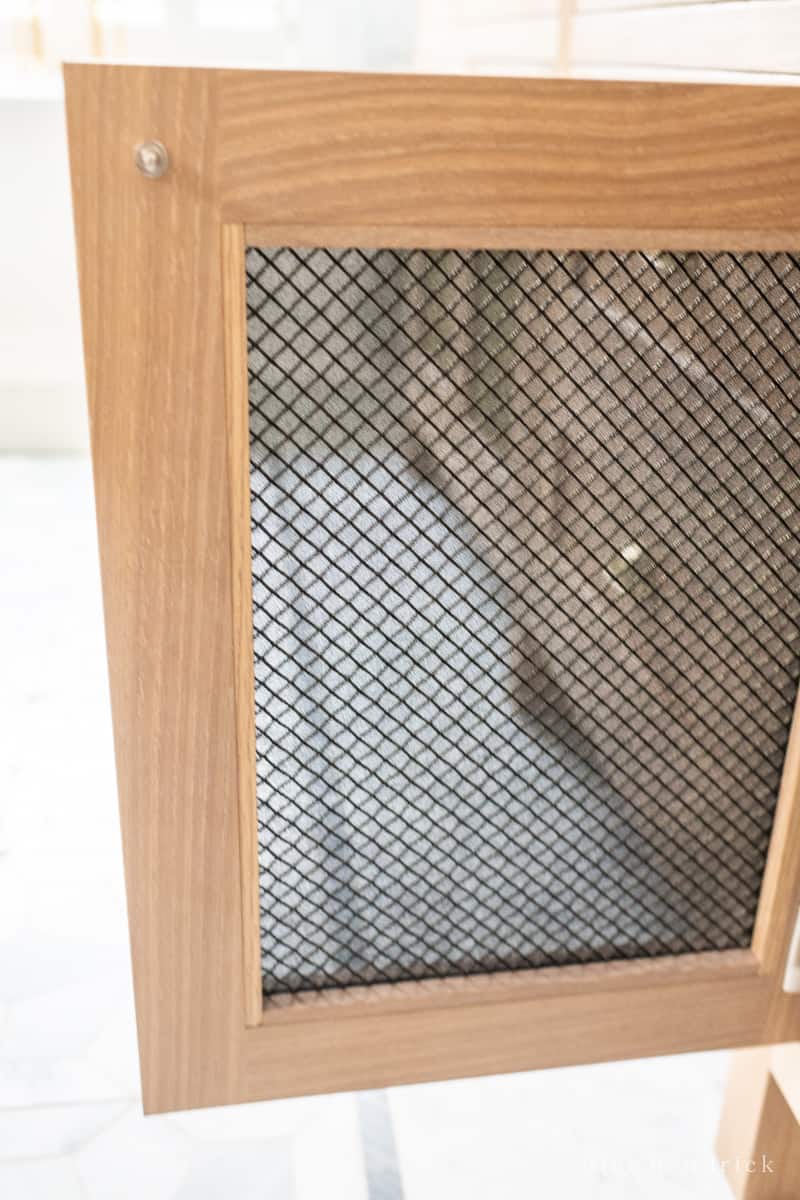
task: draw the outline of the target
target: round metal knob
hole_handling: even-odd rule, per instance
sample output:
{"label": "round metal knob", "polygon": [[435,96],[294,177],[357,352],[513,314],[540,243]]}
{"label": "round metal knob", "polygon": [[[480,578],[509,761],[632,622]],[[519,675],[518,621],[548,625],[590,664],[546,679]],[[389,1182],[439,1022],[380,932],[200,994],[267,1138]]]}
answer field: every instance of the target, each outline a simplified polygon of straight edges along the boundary
{"label": "round metal knob", "polygon": [[137,169],[148,178],[157,179],[164,175],[169,166],[169,157],[166,148],[159,140],[148,140],[136,146],[134,159]]}

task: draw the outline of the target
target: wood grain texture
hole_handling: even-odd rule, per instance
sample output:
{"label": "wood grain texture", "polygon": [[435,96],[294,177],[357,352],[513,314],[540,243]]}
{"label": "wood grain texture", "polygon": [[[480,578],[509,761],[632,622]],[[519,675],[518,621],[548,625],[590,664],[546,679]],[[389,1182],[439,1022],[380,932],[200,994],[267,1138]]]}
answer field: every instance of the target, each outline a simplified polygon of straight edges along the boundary
{"label": "wood grain texture", "polygon": [[769,1080],[771,1046],[760,1046],[756,1048],[738,1051],[732,1055],[723,1101],[715,1146],[716,1156],[735,1200],[743,1200],[748,1180],[747,1172],[736,1168],[739,1164],[754,1159],[758,1129]]}
{"label": "wood grain texture", "polygon": [[716,1146],[717,1157],[735,1200],[796,1200],[800,1183],[800,1042],[737,1052],[734,1056],[725,1092]]}
{"label": "wood grain texture", "polygon": [[[779,976],[800,880],[799,733],[792,739],[754,944],[761,971],[748,954],[641,968],[635,964],[478,981],[458,989],[415,987],[340,997],[335,1005],[298,1003],[260,1013],[256,842],[242,225],[283,242],[330,233],[326,244],[405,244],[427,236],[443,244],[536,246],[612,237],[633,248],[659,235],[653,246],[800,247],[800,145],[792,134],[800,111],[800,92],[767,90],[320,75],[93,66],[67,68],[66,81],[106,623],[145,1106],[149,1111],[383,1084],[750,1043],[797,1035],[800,1001],[781,996]],[[162,181],[145,180],[133,170],[133,146],[151,136],[166,143],[173,165]]]}
{"label": "wood grain texture", "polygon": [[258,1025],[262,1014],[262,995],[255,733],[251,543],[250,524],[249,417],[244,261],[245,247],[244,228],[240,225],[222,226],[222,263],[224,298],[223,332],[225,343],[226,396],[231,525],[230,535],[233,606],[232,632],[235,670],[238,777],[238,804],[241,859],[240,863],[245,1019],[247,1025]]}
{"label": "wood grain texture", "polygon": [[795,705],[782,772],[774,822],[753,935],[753,950],[767,972],[782,972],[794,922],[793,914],[800,903],[800,692]]}
{"label": "wood grain texture", "polygon": [[511,226],[506,228],[458,226],[370,225],[363,224],[317,225],[249,223],[246,227],[247,245],[268,248],[281,246],[343,248],[381,248],[488,249],[617,250],[659,251],[664,249],[718,251],[800,251],[800,230],[731,231],[714,229],[684,230],[666,228],[638,230],[635,238],[624,228],[578,229]]}
{"label": "wood grain texture", "polygon": [[735,1055],[732,1071],[727,1085],[717,1144],[718,1158],[735,1200],[796,1200],[800,1183],[800,1044],[793,1043]]}
{"label": "wood grain texture", "polygon": [[741,1194],[742,1200],[796,1200],[800,1186],[800,1126],[774,1074],[770,1072],[755,1141],[755,1151],[749,1161],[755,1169],[746,1171],[746,1182]]}
{"label": "wood grain texture", "polygon": [[735,974],[728,980],[721,976],[712,979],[662,978],[656,987],[631,988],[606,986],[598,982],[581,990],[542,989],[537,995],[497,997],[492,1003],[437,1007],[409,1003],[404,1009],[347,1012],[335,1009],[305,1019],[300,1009],[291,1021],[267,1020],[259,1029],[248,1030],[246,1042],[246,1089],[250,1098],[366,1088],[485,1074],[746,1045],[760,1040],[768,982],[754,973],[745,977]]}
{"label": "wood grain texture", "polygon": [[558,967],[548,967],[340,988],[314,992],[302,992],[272,997],[264,1002],[262,1024],[273,1026],[289,1020],[329,1020],[332,1009],[349,1018],[374,1014],[378,1008],[382,1013],[418,1011],[422,1009],[449,1009],[511,1002],[524,1002],[569,995],[593,995],[644,988],[654,992],[662,988],[690,982],[721,983],[727,985],[737,979],[753,979],[759,975],[759,964],[750,950],[734,950],[640,959],[607,961]]}
{"label": "wood grain texture", "polygon": [[[233,682],[229,485],[226,471],[221,262],[214,190],[215,82],[212,74],[196,71],[68,65],[65,73],[96,501],[144,1105],[147,1112],[237,1099],[243,1002],[237,795],[237,753]],[[163,140],[172,158],[169,173],[158,182],[139,176],[133,165],[134,145],[150,137]]]}
{"label": "wood grain texture", "polygon": [[372,225],[590,230],[621,230],[635,247],[643,231],[672,229],[680,234],[713,230],[751,234],[761,229],[800,231],[800,146],[795,134],[800,113],[800,89],[572,81],[222,71],[220,75],[220,201],[225,219],[264,224]]}
{"label": "wood grain texture", "polygon": [[763,972],[771,981],[771,998],[765,1018],[764,1041],[776,1043],[800,1039],[800,997],[785,994],[782,989],[784,971],[800,901],[800,693],[798,693],[783,768],[775,817],[751,945]]}
{"label": "wood grain texture", "polygon": [[797,1123],[800,1123],[800,1042],[791,1042],[772,1047],[770,1058],[770,1069],[783,1093]]}

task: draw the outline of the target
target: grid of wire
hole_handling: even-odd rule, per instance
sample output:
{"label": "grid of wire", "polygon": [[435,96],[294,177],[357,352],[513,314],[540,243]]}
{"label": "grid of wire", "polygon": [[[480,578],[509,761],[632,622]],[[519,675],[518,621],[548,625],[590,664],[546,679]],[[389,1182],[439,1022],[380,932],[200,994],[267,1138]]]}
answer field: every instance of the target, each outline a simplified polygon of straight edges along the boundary
{"label": "grid of wire", "polygon": [[246,258],[250,389],[252,533],[261,927],[265,993],[738,947],[750,941],[799,668],[800,265],[788,254],[249,249]]}

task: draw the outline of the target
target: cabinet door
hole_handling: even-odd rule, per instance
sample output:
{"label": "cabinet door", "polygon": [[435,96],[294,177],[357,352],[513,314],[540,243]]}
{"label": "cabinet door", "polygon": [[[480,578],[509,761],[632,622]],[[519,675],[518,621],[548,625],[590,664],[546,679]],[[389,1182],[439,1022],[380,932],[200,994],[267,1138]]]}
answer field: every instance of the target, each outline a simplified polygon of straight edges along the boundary
{"label": "cabinet door", "polygon": [[797,1038],[799,1004],[782,986],[800,897],[797,727],[800,494],[800,161],[794,141],[800,98],[794,89],[69,66],[66,83],[100,546],[145,1108],[149,1111]]}

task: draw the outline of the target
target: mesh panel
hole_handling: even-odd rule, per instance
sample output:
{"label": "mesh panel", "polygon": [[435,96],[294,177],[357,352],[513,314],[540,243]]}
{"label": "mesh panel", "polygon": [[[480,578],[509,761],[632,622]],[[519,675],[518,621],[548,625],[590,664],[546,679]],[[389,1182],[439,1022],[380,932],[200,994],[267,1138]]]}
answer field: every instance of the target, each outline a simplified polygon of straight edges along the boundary
{"label": "mesh panel", "polygon": [[746,946],[750,939],[798,672],[799,261],[786,255],[314,250],[247,250],[257,767],[263,966],[265,993]]}

